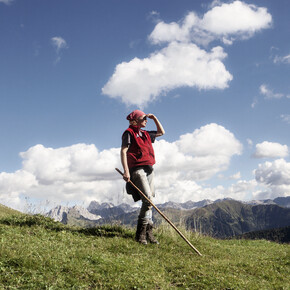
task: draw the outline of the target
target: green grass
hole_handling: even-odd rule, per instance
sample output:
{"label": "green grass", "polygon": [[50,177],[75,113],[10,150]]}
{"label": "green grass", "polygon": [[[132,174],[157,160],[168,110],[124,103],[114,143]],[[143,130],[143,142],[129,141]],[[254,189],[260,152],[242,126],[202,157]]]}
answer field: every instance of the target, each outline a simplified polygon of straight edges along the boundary
{"label": "green grass", "polygon": [[290,246],[285,244],[279,244],[262,240],[255,241],[241,240],[219,240],[186,232],[185,234],[196,248],[202,253],[202,257],[198,256],[172,229],[165,226],[159,227],[156,232],[161,245],[150,245],[144,246],[134,242],[134,229],[117,226],[104,226],[88,229],[68,227],[41,216],[13,215],[5,214],[0,219],[0,289],[134,289],[172,289],[176,288],[187,289],[290,289]]}
{"label": "green grass", "polygon": [[21,213],[17,211],[5,206],[0,204],[0,218],[13,215],[21,215]]}

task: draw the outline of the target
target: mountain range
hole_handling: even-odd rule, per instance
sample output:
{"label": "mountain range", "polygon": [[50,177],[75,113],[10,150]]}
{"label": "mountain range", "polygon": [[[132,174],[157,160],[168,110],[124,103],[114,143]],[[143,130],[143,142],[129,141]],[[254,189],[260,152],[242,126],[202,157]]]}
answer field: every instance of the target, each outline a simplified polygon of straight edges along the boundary
{"label": "mountain range", "polygon": [[[275,229],[290,226],[290,196],[286,197],[279,197],[273,200],[255,200],[248,202],[243,202],[231,199],[213,200],[204,200],[197,202],[190,201],[183,203],[169,202],[155,205],[177,226],[185,226],[187,230],[193,231],[219,238],[226,238],[241,235],[249,232]],[[59,206],[49,211],[46,215],[65,224],[89,227],[93,227],[102,224],[119,224],[131,226],[135,226],[139,212],[139,208],[133,207],[127,204],[122,204],[115,206],[110,203],[99,203],[96,201],[92,201],[87,208],[78,206],[68,207]],[[156,225],[166,223],[160,215],[153,209],[153,219]]]}

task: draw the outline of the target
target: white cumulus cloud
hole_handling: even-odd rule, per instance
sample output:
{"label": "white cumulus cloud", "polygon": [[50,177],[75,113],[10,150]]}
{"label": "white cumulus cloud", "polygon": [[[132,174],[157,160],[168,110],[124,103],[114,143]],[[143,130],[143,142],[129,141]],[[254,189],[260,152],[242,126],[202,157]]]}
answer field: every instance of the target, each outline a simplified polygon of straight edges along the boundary
{"label": "white cumulus cloud", "polygon": [[217,6],[212,9],[205,14],[202,20],[202,27],[211,32],[218,35],[222,35],[239,34],[243,37],[247,37],[252,35],[254,33],[263,29],[269,28],[272,22],[272,16],[268,13],[266,8],[248,4],[244,2],[240,1],[235,1],[228,4],[222,4],[221,6]]}
{"label": "white cumulus cloud", "polygon": [[0,203],[9,205],[13,208],[21,208],[21,200],[20,195],[26,193],[26,191],[38,185],[38,182],[33,174],[24,170],[17,170],[16,172],[12,173],[0,172]]}
{"label": "white cumulus cloud", "polygon": [[[59,203],[74,202],[87,204],[93,200],[118,204],[122,202],[132,203],[132,199],[124,191],[124,183],[119,174],[114,169],[121,168],[120,159],[120,148],[116,148],[100,151],[94,145],[80,144],[59,148],[48,148],[39,144],[30,148],[25,152],[19,153],[23,160],[21,169],[13,173],[0,172],[0,203],[20,206],[23,196],[34,199],[41,199]],[[241,154],[242,146],[230,131],[217,124],[209,124],[183,136],[174,142],[168,142],[164,140],[156,141],[154,145],[157,162],[155,167],[156,177],[156,189],[157,195],[156,202],[198,200],[205,198],[221,198],[225,192],[224,188],[220,186],[214,188],[204,187],[198,184],[199,181],[208,180],[216,174],[228,168],[232,156]]]}
{"label": "white cumulus cloud", "polygon": [[[199,39],[202,33],[198,28],[198,23],[199,25],[200,20],[197,15],[193,12],[189,12],[187,16],[180,22],[172,22],[168,24],[162,21],[157,24],[152,32],[149,37],[149,39],[152,43],[157,44],[165,42],[172,42],[176,41],[183,42],[192,42],[195,38]],[[195,31],[194,29],[195,25],[197,27]]]}
{"label": "white cumulus cloud", "polygon": [[248,180],[238,180],[237,183],[233,184],[228,188],[223,191],[224,196],[233,198],[239,200],[245,200],[249,199],[252,195],[257,186],[257,182],[255,179],[247,181]]}
{"label": "white cumulus cloud", "polygon": [[166,45],[145,58],[141,59],[136,57],[128,62],[122,62],[116,66],[114,73],[102,89],[102,93],[112,98],[119,99],[127,105],[136,105],[143,108],[149,103],[165,95],[170,91],[177,88],[186,87],[201,89],[226,89],[233,77],[227,70],[223,62],[224,58],[227,56],[222,47],[216,46],[209,51],[199,48],[198,45],[207,45],[214,40],[221,40],[223,44],[231,45],[236,39],[245,39],[251,37],[258,31],[271,27],[272,19],[266,8],[247,4],[241,1],[235,1],[231,3],[223,4],[218,1],[213,2],[214,7],[202,16],[198,16],[195,12],[191,11],[181,20],[177,22],[166,23],[162,21],[158,22],[149,37],[149,41],[153,44],[161,44]]}
{"label": "white cumulus cloud", "polygon": [[223,4],[218,1],[214,3],[216,6],[211,9],[201,17],[200,17],[193,12],[189,12],[184,19],[179,22],[164,23],[163,21],[159,22],[155,27],[149,38],[155,44],[166,42],[178,41],[187,42],[193,42],[205,45],[216,39],[221,39],[224,43],[228,45],[232,44],[235,39],[243,39],[251,37],[255,33],[263,29],[270,28],[272,21],[272,16],[268,13],[266,8],[247,4],[241,1],[235,1],[231,3],[225,3]]}
{"label": "white cumulus cloud", "polygon": [[156,181],[156,188],[158,193],[157,198],[158,202],[175,201],[200,200],[206,198],[210,198],[214,199],[223,197],[226,192],[222,186],[217,186],[216,188],[204,187],[196,183],[199,181],[208,180],[218,173],[227,169],[230,163],[231,158],[235,155],[240,155],[242,151],[242,145],[230,131],[219,125],[212,123],[195,130],[194,132],[182,135],[177,141],[170,143],[163,140],[155,143],[156,158],[157,162],[155,167],[159,177]]}
{"label": "white cumulus cloud", "polygon": [[120,166],[119,148],[112,148],[108,150],[99,151],[94,145],[80,144],[55,149],[45,147],[39,144],[30,148],[25,152],[19,153],[23,160],[22,164],[22,168],[14,173],[8,173],[2,172],[0,175],[0,203],[6,203],[15,205],[20,208],[21,197],[25,196],[33,199],[48,200],[59,203],[72,202],[88,202],[95,199],[100,201],[117,202],[119,198],[122,202],[122,197],[125,201],[129,198],[125,195],[121,196],[122,192],[122,182],[119,177],[114,168]]}
{"label": "white cumulus cloud", "polygon": [[129,62],[123,62],[117,66],[113,75],[101,91],[112,98],[119,98],[128,105],[136,105],[143,107],[154,100],[159,96],[173,89],[180,87],[195,87],[199,89],[224,89],[232,79],[232,75],[227,71],[222,61],[227,56],[221,47],[215,47],[209,53],[194,44],[173,42],[167,47],[150,55],[148,58],[143,59],[135,58]]}
{"label": "white cumulus cloud", "polygon": [[290,163],[285,161],[284,159],[278,159],[273,162],[266,162],[263,164],[259,164],[258,169],[255,170],[255,177],[257,182],[265,185],[268,190],[264,195],[264,197],[266,193],[268,198],[273,198],[281,196],[290,196]]}
{"label": "white cumulus cloud", "polygon": [[[163,139],[155,142],[154,147],[156,155],[155,176],[156,197],[154,203],[162,203],[167,201],[184,202],[189,200],[198,201],[204,199],[214,199],[229,197],[242,200],[257,198],[274,198],[278,196],[286,196],[290,194],[290,164],[283,159],[262,163],[254,172],[255,180],[241,180],[240,171],[226,179],[240,179],[227,188],[221,185],[211,186],[210,182],[211,178],[219,176],[229,168],[233,156],[242,154],[242,145],[231,132],[222,126],[212,123],[201,127],[190,133],[182,135],[175,142],[169,142]],[[0,203],[19,209],[25,207],[24,197],[39,200],[47,200],[55,204],[75,203],[88,205],[89,201],[110,202],[117,204],[124,202],[133,204],[132,198],[124,191],[125,184],[121,177],[114,169],[116,167],[121,169],[120,158],[120,148],[112,148],[100,151],[94,145],[84,144],[76,144],[71,146],[58,148],[49,148],[39,144],[30,148],[25,152],[19,153],[23,160],[21,168],[13,173],[0,172]],[[264,142],[262,146],[258,146],[260,156],[277,156],[287,152],[286,147],[276,143]]]}
{"label": "white cumulus cloud", "polygon": [[76,144],[69,147],[57,148],[58,149],[47,148],[42,145],[35,145],[25,152],[21,153],[20,155],[23,159],[23,169],[35,175],[39,183],[46,185],[47,184],[54,184],[60,181],[63,182],[79,182],[95,180],[113,179],[112,169],[118,165],[119,151],[117,148],[113,148],[99,152],[95,145],[80,144]]}
{"label": "white cumulus cloud", "polygon": [[286,145],[282,145],[278,143],[265,141],[264,142],[257,144],[256,145],[256,150],[253,156],[256,158],[271,158],[284,157],[288,156],[289,152],[288,151],[288,146]]}

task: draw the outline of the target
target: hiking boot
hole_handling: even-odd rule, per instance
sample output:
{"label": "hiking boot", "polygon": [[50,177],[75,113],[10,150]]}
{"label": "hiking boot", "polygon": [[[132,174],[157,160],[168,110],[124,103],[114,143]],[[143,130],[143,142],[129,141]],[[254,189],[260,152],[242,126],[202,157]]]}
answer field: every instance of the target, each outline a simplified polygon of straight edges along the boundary
{"label": "hiking boot", "polygon": [[153,226],[152,224],[148,224],[146,230],[146,236],[150,243],[155,244],[159,244],[159,243],[154,236],[152,230],[153,230]]}
{"label": "hiking boot", "polygon": [[148,245],[147,244],[146,236],[147,224],[143,224],[139,222],[138,221],[137,227],[135,239],[136,241],[144,245]]}

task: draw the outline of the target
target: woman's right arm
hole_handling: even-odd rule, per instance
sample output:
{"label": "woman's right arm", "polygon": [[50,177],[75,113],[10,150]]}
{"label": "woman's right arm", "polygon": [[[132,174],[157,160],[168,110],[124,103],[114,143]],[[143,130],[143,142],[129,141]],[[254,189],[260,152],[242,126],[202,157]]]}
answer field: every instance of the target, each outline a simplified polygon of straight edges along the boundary
{"label": "woman's right arm", "polygon": [[128,146],[123,146],[125,147],[121,147],[121,162],[124,170],[123,179],[127,182],[129,182],[130,178],[130,174],[128,166],[127,157]]}

